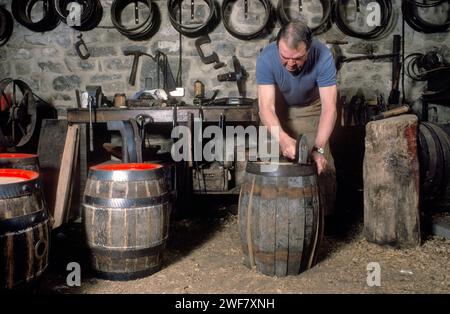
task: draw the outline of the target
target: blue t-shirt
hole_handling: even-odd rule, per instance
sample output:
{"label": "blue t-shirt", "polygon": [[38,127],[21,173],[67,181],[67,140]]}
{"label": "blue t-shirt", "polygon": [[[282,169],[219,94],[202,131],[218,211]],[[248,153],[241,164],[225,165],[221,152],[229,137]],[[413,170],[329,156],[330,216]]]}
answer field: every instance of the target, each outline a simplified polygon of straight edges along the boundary
{"label": "blue t-shirt", "polygon": [[333,56],[327,46],[316,39],[313,39],[308,54],[307,60],[304,65],[299,74],[295,76],[291,73],[282,65],[276,42],[273,42],[263,49],[257,59],[256,68],[256,81],[258,85],[276,85],[280,91],[288,105],[306,106],[319,98],[319,87],[324,87],[336,85],[336,70]]}

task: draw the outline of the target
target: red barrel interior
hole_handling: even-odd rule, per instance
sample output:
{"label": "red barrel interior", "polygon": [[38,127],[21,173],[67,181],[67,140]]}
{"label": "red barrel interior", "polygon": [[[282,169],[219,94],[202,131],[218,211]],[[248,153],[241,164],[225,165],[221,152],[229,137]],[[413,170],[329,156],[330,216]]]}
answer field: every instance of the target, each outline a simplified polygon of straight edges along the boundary
{"label": "red barrel interior", "polygon": [[157,169],[162,167],[161,165],[152,163],[125,163],[121,164],[115,164],[99,165],[91,167],[91,169],[95,170],[112,171],[145,171]]}
{"label": "red barrel interior", "polygon": [[12,178],[21,179],[24,181],[36,179],[40,176],[37,172],[27,170],[17,169],[11,169],[3,168],[5,169],[0,169],[0,177],[7,178]]}
{"label": "red barrel interior", "polygon": [[34,154],[18,153],[0,153],[0,159],[15,159],[24,158],[22,159],[29,158],[34,158],[38,156]]}

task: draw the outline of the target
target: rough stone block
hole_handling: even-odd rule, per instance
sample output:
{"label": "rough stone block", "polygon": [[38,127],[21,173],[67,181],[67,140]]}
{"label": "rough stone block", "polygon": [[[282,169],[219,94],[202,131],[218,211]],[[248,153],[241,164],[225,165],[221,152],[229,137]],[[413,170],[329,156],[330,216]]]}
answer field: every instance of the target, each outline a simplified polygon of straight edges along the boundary
{"label": "rough stone block", "polygon": [[46,72],[50,72],[54,73],[61,74],[63,73],[64,67],[61,63],[57,63],[50,61],[46,62],[38,62],[38,64],[39,68]]}
{"label": "rough stone block", "polygon": [[53,87],[56,91],[60,91],[73,90],[81,87],[81,80],[79,76],[75,75],[71,75],[69,76],[60,76],[54,79],[53,83]]}
{"label": "rough stone block", "polygon": [[120,79],[122,78],[122,75],[120,74],[96,74],[90,78],[90,81],[93,83],[100,83],[107,82]]}

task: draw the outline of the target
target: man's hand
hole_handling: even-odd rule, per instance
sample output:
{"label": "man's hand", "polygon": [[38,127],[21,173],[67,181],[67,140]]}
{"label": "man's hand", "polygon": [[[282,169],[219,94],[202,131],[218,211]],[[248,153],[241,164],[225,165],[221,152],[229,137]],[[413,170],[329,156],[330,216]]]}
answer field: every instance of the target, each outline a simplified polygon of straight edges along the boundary
{"label": "man's hand", "polygon": [[326,168],[327,166],[327,161],[325,157],[321,154],[315,151],[311,153],[312,160],[313,159],[317,166],[319,176]]}
{"label": "man's hand", "polygon": [[297,141],[288,135],[286,134],[282,134],[279,139],[281,151],[283,155],[284,156],[290,159],[294,159],[295,157]]}

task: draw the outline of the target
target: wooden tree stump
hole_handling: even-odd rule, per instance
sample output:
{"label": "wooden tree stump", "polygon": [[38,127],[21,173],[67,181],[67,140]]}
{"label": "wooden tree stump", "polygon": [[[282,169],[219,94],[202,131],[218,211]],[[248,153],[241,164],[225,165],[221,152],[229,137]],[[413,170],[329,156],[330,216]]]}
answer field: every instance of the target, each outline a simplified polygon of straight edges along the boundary
{"label": "wooden tree stump", "polygon": [[404,115],[368,123],[366,127],[365,154],[363,167],[364,189],[364,235],[369,242],[391,245],[397,247],[413,247],[420,244],[419,192],[419,166],[417,150],[417,141],[418,119],[413,115]]}

